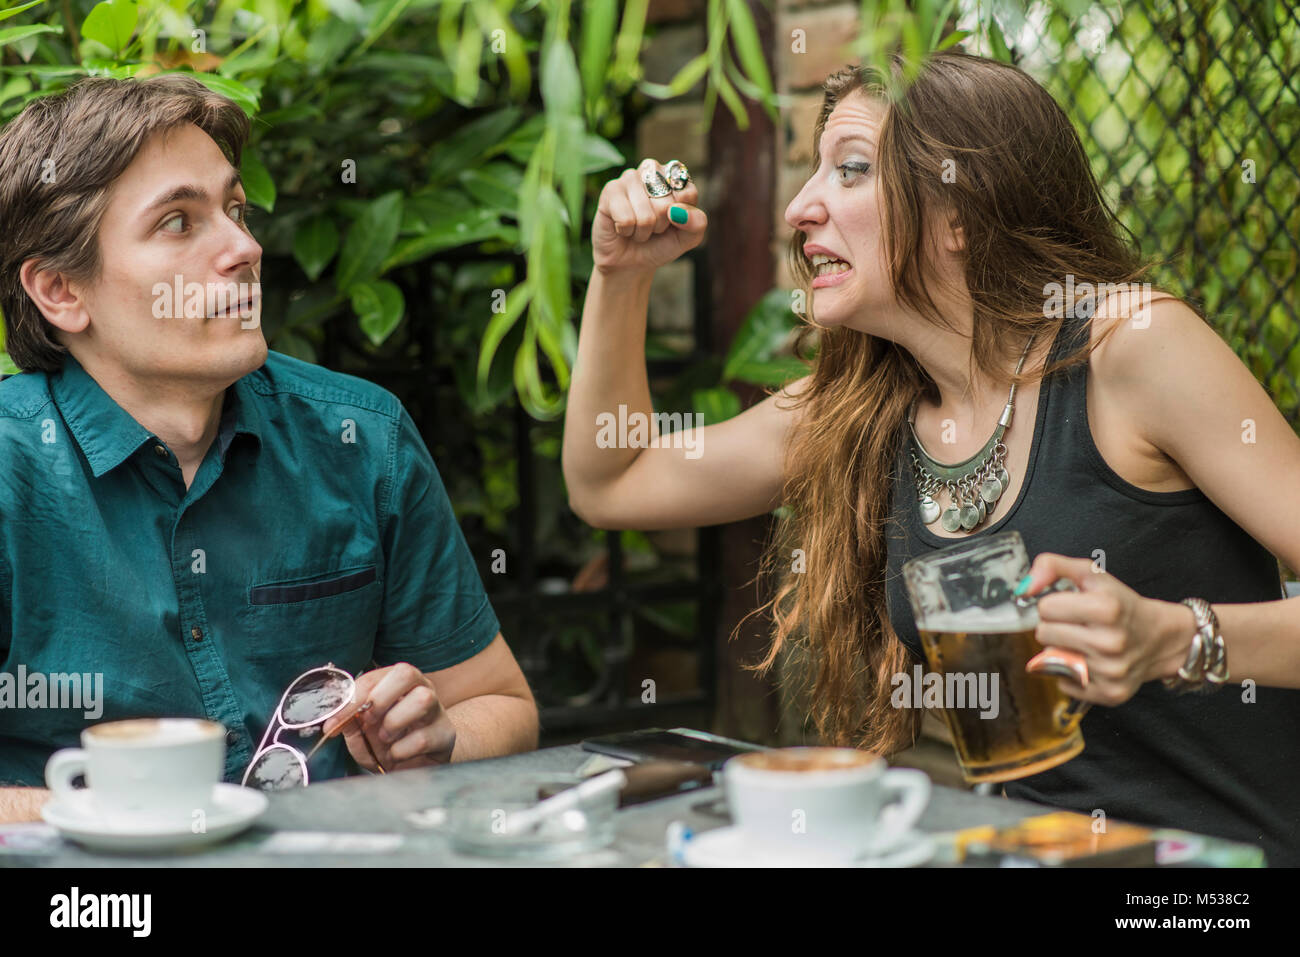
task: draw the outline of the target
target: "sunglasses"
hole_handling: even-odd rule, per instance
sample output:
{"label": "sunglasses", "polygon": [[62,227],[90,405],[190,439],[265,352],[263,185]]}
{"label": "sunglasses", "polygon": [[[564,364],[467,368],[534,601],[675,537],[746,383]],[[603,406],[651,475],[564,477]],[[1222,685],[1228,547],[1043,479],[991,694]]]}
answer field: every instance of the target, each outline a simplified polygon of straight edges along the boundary
{"label": "sunglasses", "polygon": [[[372,703],[367,701],[349,719],[319,740],[309,753],[304,754],[301,750],[278,740],[284,730],[301,731],[319,726],[346,708],[355,699],[356,685],[353,675],[331,664],[309,670],[294,680],[285,691],[259,746],[243,777],[243,786],[264,790],[283,790],[307,785],[309,781],[307,763],[325,742],[341,733],[348,724],[370,709]],[[366,746],[380,773],[386,773],[366,741]]]}

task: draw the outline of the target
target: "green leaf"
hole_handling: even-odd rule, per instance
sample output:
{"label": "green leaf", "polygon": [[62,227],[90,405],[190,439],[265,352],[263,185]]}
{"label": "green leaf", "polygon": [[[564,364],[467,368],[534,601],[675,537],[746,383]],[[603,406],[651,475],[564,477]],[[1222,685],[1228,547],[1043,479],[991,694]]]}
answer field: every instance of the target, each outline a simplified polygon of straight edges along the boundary
{"label": "green leaf", "polygon": [[287,308],[284,320],[284,327],[311,326],[319,326],[338,313],[344,301],[344,296],[319,283],[313,283],[302,290],[300,295],[292,297]]}
{"label": "green leaf", "polygon": [[365,39],[359,52],[363,52],[384,34],[400,16],[412,0],[379,0],[379,2],[366,4],[373,18],[366,31]]}
{"label": "green leaf", "polygon": [[366,10],[355,0],[321,0],[322,5],[336,17],[356,26],[361,26],[365,24],[368,15]]}
{"label": "green leaf", "polygon": [[557,328],[559,323],[567,320],[571,290],[568,266],[568,248],[561,200],[552,189],[542,189],[537,197],[539,201],[529,237],[528,268],[536,293],[533,305],[551,328]]}
{"label": "green leaf", "polygon": [[738,128],[743,130],[748,128],[748,113],[744,104],[740,99],[733,86],[724,73],[720,73],[715,76],[715,89],[736,119]]}
{"label": "green leaf", "polygon": [[331,76],[336,68],[337,61],[344,51],[356,42],[356,28],[341,18],[328,17],[312,31],[307,45],[305,61],[314,69]]}
{"label": "green leaf", "polygon": [[988,37],[995,59],[1010,63],[1012,59],[1011,54],[997,21],[990,16],[988,23]]}
{"label": "green leaf", "polygon": [[119,57],[126,48],[134,32],[138,19],[138,7],[135,0],[101,0],[91,11],[83,23],[81,33],[83,37],[100,43],[111,50]]}
{"label": "green leaf", "polygon": [[470,20],[476,20],[472,8],[465,11],[454,62],[455,72],[455,100],[465,106],[473,106],[478,98],[481,83],[480,68],[484,44],[482,35],[476,22],[472,24]]}
{"label": "green leaf", "polygon": [[484,391],[488,382],[493,359],[501,342],[518,320],[531,298],[531,291],[527,283],[520,283],[507,293],[505,307],[502,312],[493,314],[485,331],[480,348],[477,367],[477,380],[479,389]]}
{"label": "green leaf", "polygon": [[727,0],[727,8],[730,21],[731,36],[739,59],[750,79],[764,89],[770,89],[772,84],[759,37],[751,12],[743,0]]}
{"label": "green leaf", "polygon": [[352,306],[359,318],[360,327],[374,345],[381,345],[399,324],[405,309],[404,298],[399,287],[389,281],[379,281],[358,283],[351,287]]}
{"label": "green leaf", "polygon": [[275,126],[308,120],[320,122],[323,118],[323,113],[319,107],[313,104],[297,103],[283,108],[261,113],[258,118],[260,122],[271,126]]}
{"label": "green leaf", "polygon": [[547,126],[533,153],[528,159],[518,199],[517,217],[525,248],[531,249],[534,238],[534,223],[537,217],[541,191],[550,189],[549,184],[543,185],[543,169],[551,166],[554,161],[556,137],[555,129],[551,126]]}
{"label": "green leaf", "polygon": [[27,78],[20,76],[14,76],[6,82],[0,82],[0,106],[12,99],[31,92],[32,87],[30,82]]}
{"label": "green leaf", "polygon": [[348,292],[354,283],[367,281],[376,277],[385,258],[393,247],[401,224],[403,198],[400,191],[392,191],[370,203],[349,229],[341,251],[336,273],[337,289]]}
{"label": "green leaf", "polygon": [[[570,230],[573,241],[577,241],[581,233],[585,192],[585,176],[579,164],[571,162],[560,163],[556,172],[564,205],[563,221]],[[581,115],[558,116],[554,119],[558,143],[569,144],[582,144],[585,134],[584,121]]]}
{"label": "green leaf", "polygon": [[[933,17],[930,23],[930,38],[929,42],[931,50],[936,51],[945,48],[938,45],[943,31],[956,4],[956,0],[948,0],[941,10],[933,12]],[[946,43],[952,38],[950,33],[948,38],[942,42]]]}
{"label": "green leaf", "polygon": [[939,52],[945,50],[967,38],[971,35],[969,31],[958,30],[952,32],[938,43],[933,52]]}
{"label": "green leaf", "polygon": [[[790,309],[788,291],[775,287],[767,293],[750,311],[730,346],[724,366],[723,380],[741,379],[752,382],[755,377],[766,380],[778,366],[767,365],[784,347],[792,331],[800,323]],[[779,364],[788,369],[800,368],[805,375],[807,369],[795,359],[795,365]]]}
{"label": "green leaf", "polygon": [[[536,419],[551,420],[562,410],[564,402],[563,393],[553,393],[545,387],[540,378],[537,362],[535,330],[530,316],[521,345],[515,356],[514,377],[521,402],[527,412]],[[538,306],[535,301],[530,308],[530,313]]]}
{"label": "green leaf", "polygon": [[496,161],[479,168],[470,169],[461,174],[460,183],[475,201],[483,207],[514,216],[517,206],[516,198],[522,184],[522,171],[512,163]]}
{"label": "green leaf", "polygon": [[692,403],[696,412],[700,413],[706,426],[724,421],[740,413],[740,399],[726,387],[715,387],[710,389],[696,390],[692,393]]}
{"label": "green leaf", "polygon": [[534,152],[546,129],[546,116],[542,113],[534,113],[510,132],[499,144],[498,151],[521,163],[527,163]]}
{"label": "green leaf", "polygon": [[318,279],[325,267],[333,258],[339,247],[339,235],[337,227],[329,216],[322,214],[314,217],[295,233],[293,244],[293,255],[311,281]]}
{"label": "green leaf", "polygon": [[601,136],[589,132],[584,135],[579,165],[581,170],[585,175],[624,165],[625,157],[616,146]]}
{"label": "green leaf", "polygon": [[430,223],[428,229],[420,235],[402,241],[392,248],[391,254],[382,263],[382,271],[386,272],[394,267],[423,259],[437,252],[501,236],[502,225],[493,210],[470,208],[453,217],[441,218]]}
{"label": "green leaf", "polygon": [[555,116],[575,116],[581,113],[581,83],[572,48],[567,42],[553,40],[548,45],[544,58],[541,76],[541,91],[547,114]]}
{"label": "green leaf", "polygon": [[680,96],[693,89],[708,72],[710,65],[710,58],[708,52],[704,52],[695,57],[682,67],[667,86],[670,98]]}
{"label": "green leaf", "polygon": [[87,57],[81,62],[89,76],[95,76],[110,77],[116,79],[125,79],[134,76],[145,64],[135,63],[120,64],[116,60],[101,58]]}
{"label": "green leaf", "polygon": [[250,116],[255,116],[259,108],[259,95],[246,85],[226,77],[204,72],[176,71],[168,72],[185,72],[212,90],[232,100]]}
{"label": "green leaf", "polygon": [[463,170],[475,167],[491,152],[495,152],[502,142],[519,123],[523,111],[513,106],[494,111],[479,117],[463,126],[450,135],[441,138],[435,147],[429,167],[429,184],[433,185],[456,178]]}
{"label": "green leaf", "polygon": [[0,11],[0,21],[4,20],[32,7],[44,2],[44,0],[31,0],[31,2],[2,11]]}
{"label": "green leaf", "polygon": [[580,70],[582,83],[589,105],[600,94],[604,86],[604,77],[613,47],[618,10],[616,0],[588,0],[582,7]]}
{"label": "green leaf", "polygon": [[44,24],[13,27],[0,31],[0,47],[34,36],[47,33],[61,34],[63,28]]}
{"label": "green leaf", "polygon": [[268,212],[273,211],[277,193],[272,177],[258,154],[250,148],[245,148],[241,157],[241,177],[247,198],[251,204],[264,209]]}
{"label": "green leaf", "polygon": [[401,235],[426,232],[436,220],[446,218],[453,219],[472,206],[467,195],[459,189],[452,187],[445,187],[428,190],[405,197],[403,205],[403,222]]}

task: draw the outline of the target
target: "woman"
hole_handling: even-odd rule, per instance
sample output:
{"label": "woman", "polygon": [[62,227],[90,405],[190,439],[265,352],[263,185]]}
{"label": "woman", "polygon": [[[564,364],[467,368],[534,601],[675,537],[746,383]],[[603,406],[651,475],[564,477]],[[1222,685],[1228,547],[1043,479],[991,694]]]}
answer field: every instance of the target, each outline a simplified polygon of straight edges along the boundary
{"label": "woman", "polygon": [[[906,559],[975,536],[1019,529],[1034,560],[1030,594],[1065,576],[1081,590],[1042,598],[1038,640],[1085,657],[1088,687],[1063,679],[1063,691],[1096,704],[1084,719],[1085,752],[1062,766],[1004,786],[1006,795],[1121,819],[1186,828],[1260,844],[1273,864],[1300,864],[1300,690],[1300,664],[1300,600],[1283,601],[1275,556],[1300,569],[1300,502],[1284,492],[1300,475],[1300,441],[1249,372],[1194,310],[1168,293],[1117,294],[1145,272],[1099,190],[1074,127],[1045,90],[1014,67],[949,51],[933,57],[893,107],[872,75],[848,69],[829,78],[815,134],[813,174],[786,210],[792,267],[821,342],[810,374],[729,421],[705,428],[691,445],[664,440],[646,448],[607,448],[594,439],[600,413],[651,410],[643,358],[645,317],[652,273],[702,241],[707,222],[692,184],[658,197],[651,158],[604,186],[593,230],[594,261],[566,421],[564,468],[574,510],[597,527],[650,529],[723,523],[791,506],[791,537],[768,554],[771,565],[791,570],[772,601],[776,635],[764,669],[788,642],[800,641],[813,664],[812,713],[825,740],[892,753],[913,742],[922,714],[890,706],[891,677],[924,660],[898,570]],[[1176,694],[1161,683],[1186,663],[1198,622],[1215,624],[1183,598],[1208,600],[1230,661],[1231,684],[1214,695]],[[977,460],[957,498],[932,483],[933,467]],[[1213,653],[1194,659],[1190,673],[1203,684]],[[1087,286],[1113,290],[1097,298],[1062,296]],[[991,441],[1007,404],[1014,410],[998,444]],[[994,474],[992,502],[973,495]],[[685,223],[669,217],[670,206],[686,210]]]}

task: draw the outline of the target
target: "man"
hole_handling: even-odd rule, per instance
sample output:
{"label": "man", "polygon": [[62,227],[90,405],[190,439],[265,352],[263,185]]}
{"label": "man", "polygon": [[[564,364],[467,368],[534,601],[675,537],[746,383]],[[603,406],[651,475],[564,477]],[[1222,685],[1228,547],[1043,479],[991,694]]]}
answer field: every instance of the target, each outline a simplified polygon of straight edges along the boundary
{"label": "man", "polygon": [[[269,351],[260,327],[261,249],[245,223],[246,201],[237,170],[250,125],[239,107],[186,76],[170,75],[142,81],[86,80],[58,96],[36,99],[0,133],[0,295],[9,355],[24,373],[0,382],[0,821],[35,818],[48,793],[41,787],[46,759],[91,723],[137,716],[196,715],[220,721],[229,729],[225,780],[238,782],[285,688],[300,673],[330,662],[359,676],[354,703],[327,725],[332,729],[368,700],[372,706],[345,730],[346,751],[362,769],[398,769],[505,754],[536,747],[539,719],[528,685],[502,636],[433,461],[399,400],[375,385]],[[312,781],[346,773],[344,747],[335,742],[311,761]]]}

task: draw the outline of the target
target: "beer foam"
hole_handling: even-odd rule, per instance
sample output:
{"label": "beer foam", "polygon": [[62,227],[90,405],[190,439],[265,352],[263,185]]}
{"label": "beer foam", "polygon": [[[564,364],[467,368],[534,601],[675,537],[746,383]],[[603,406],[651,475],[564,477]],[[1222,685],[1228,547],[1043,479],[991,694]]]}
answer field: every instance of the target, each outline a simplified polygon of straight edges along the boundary
{"label": "beer foam", "polygon": [[952,632],[985,633],[1014,631],[1024,628],[1035,627],[1038,623],[1038,617],[1035,609],[1020,610],[1011,605],[993,609],[972,607],[956,611],[937,612],[925,616],[919,627],[932,632]]}

